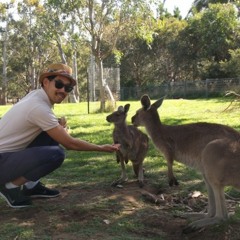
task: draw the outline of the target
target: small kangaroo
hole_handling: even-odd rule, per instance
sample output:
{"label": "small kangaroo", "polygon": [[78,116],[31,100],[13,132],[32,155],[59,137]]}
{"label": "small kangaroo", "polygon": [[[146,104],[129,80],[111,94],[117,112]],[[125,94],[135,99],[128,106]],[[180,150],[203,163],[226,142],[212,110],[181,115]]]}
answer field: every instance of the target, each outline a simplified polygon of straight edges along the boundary
{"label": "small kangaroo", "polygon": [[131,125],[127,125],[126,122],[127,113],[130,107],[130,104],[126,104],[125,106],[119,106],[117,111],[114,112],[106,117],[106,120],[111,123],[114,123],[113,137],[114,143],[121,143],[120,150],[116,152],[116,156],[118,164],[120,161],[122,171],[120,179],[114,181],[112,185],[116,186],[125,182],[128,180],[125,167],[125,163],[127,164],[129,159],[131,160],[133,167],[134,172],[138,178],[139,186],[142,187],[144,186],[143,166],[143,162],[148,150],[148,139],[147,135],[143,133],[135,127]]}
{"label": "small kangaroo", "polygon": [[[222,139],[227,139],[225,145],[229,142],[238,142],[240,139],[240,133],[233,129],[225,125],[209,123],[196,123],[172,126],[162,124],[158,113],[158,109],[161,105],[163,101],[163,97],[152,104],[148,95],[142,95],[141,100],[142,108],[138,110],[132,118],[132,122],[134,126],[144,126],[152,140],[156,148],[163,153],[167,161],[168,167],[168,173],[169,185],[172,186],[173,184],[178,185],[178,183],[173,173],[172,165],[174,160],[176,160],[198,170],[202,173],[208,192],[208,212],[205,219],[193,222],[189,227],[192,229],[207,225],[214,224],[218,221],[225,220],[226,218],[226,207],[222,187],[229,184],[235,186],[240,174],[240,160],[237,166],[233,164],[233,160],[223,155],[232,155],[229,153],[224,154],[224,148],[221,152],[224,158],[221,163],[215,165],[209,162],[217,161],[218,153],[208,156],[209,151],[213,152],[213,148],[219,149],[221,144]],[[229,173],[225,173],[226,166],[234,172],[232,176],[229,169]],[[231,180],[231,177],[236,177],[235,181]],[[219,143],[213,142],[215,141],[221,141]],[[200,215],[198,216],[201,218],[204,216]],[[215,178],[210,176],[216,176]]]}

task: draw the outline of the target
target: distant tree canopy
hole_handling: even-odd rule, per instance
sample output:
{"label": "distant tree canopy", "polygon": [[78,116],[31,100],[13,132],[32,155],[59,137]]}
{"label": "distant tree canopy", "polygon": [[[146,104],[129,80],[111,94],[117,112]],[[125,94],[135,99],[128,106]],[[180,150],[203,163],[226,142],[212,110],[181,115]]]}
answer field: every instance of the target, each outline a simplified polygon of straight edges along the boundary
{"label": "distant tree canopy", "polygon": [[87,96],[87,72],[90,56],[93,55],[99,67],[120,67],[121,86],[134,86],[159,85],[166,82],[196,80],[209,78],[238,77],[240,70],[240,38],[239,5],[238,1],[195,1],[190,12],[184,20],[177,8],[172,15],[164,7],[164,1],[156,0],[153,5],[152,1],[143,1],[139,5],[139,0],[103,1],[83,0],[85,1],[49,0],[42,1],[36,0],[24,0],[8,4],[0,3],[0,42],[1,46],[0,51],[2,57],[0,61],[2,72],[0,76],[0,104],[6,104],[6,99],[20,99],[30,91],[38,87],[38,78],[41,70],[48,64],[52,62],[65,62],[74,68],[78,80],[77,91],[74,93],[78,101],[85,101]]}

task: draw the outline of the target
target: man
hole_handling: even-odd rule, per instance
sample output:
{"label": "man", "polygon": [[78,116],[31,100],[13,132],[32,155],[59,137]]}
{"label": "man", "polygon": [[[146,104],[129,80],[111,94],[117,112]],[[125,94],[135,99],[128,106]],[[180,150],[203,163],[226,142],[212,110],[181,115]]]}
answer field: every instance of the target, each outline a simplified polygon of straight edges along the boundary
{"label": "man", "polygon": [[96,145],[70,136],[65,129],[66,124],[63,120],[59,121],[52,111],[53,105],[60,103],[66,98],[76,84],[76,80],[72,76],[72,69],[64,64],[51,64],[46,71],[41,74],[39,80],[41,85],[41,89],[34,90],[27,95],[10,109],[0,120],[0,196],[5,199],[9,206],[16,208],[26,207],[31,205],[31,199],[34,197],[55,197],[59,195],[59,191],[45,187],[39,180],[41,177],[45,176],[60,167],[65,158],[64,150],[60,145],[64,146],[67,149],[79,151],[92,151],[113,152],[118,150],[119,145]]}

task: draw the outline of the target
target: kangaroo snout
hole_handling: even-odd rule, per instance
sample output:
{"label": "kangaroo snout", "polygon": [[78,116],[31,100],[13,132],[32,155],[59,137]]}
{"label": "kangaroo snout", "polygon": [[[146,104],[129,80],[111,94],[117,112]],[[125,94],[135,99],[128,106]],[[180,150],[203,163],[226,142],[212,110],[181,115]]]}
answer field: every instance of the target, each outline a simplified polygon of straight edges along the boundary
{"label": "kangaroo snout", "polygon": [[107,122],[112,123],[114,122],[114,118],[113,114],[111,114],[107,116],[106,119]]}
{"label": "kangaroo snout", "polygon": [[131,119],[132,124],[136,127],[140,126],[139,125],[138,123],[137,125],[136,119],[136,115],[134,115]]}
{"label": "kangaroo snout", "polygon": [[135,117],[134,115],[131,119],[132,124],[134,124]]}
{"label": "kangaroo snout", "polygon": [[110,117],[108,115],[106,118],[106,121],[110,122]]}

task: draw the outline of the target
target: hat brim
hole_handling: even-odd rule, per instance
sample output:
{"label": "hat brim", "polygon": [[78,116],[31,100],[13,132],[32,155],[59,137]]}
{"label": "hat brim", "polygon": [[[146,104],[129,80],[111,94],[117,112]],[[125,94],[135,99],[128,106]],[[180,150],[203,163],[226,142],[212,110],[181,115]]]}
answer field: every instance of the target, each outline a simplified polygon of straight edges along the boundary
{"label": "hat brim", "polygon": [[41,74],[39,78],[39,82],[42,84],[44,78],[46,78],[50,76],[62,76],[67,78],[71,81],[71,85],[74,86],[76,85],[76,80],[70,75],[65,73],[55,72],[49,72]]}

